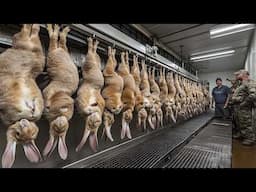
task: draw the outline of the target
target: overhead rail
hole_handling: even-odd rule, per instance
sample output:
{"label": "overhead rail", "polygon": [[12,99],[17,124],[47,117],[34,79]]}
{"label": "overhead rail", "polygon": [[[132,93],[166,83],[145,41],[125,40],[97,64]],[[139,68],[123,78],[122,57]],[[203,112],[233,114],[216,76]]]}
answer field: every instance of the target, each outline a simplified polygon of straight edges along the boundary
{"label": "overhead rail", "polygon": [[110,25],[106,24],[89,24],[85,25],[81,24],[72,24],[71,27],[73,29],[82,32],[91,33],[89,34],[94,35],[104,41],[108,42],[110,46],[113,45],[129,51],[132,53],[136,54],[142,58],[146,58],[146,61],[153,62],[154,64],[162,66],[183,76],[194,81],[198,82],[199,78],[194,75],[190,73],[184,69],[178,66],[160,55],[153,56],[148,54],[145,46],[138,42],[121,32]]}
{"label": "overhead rail", "polygon": [[[158,54],[155,57],[147,53],[147,47],[133,39],[128,36],[110,25],[106,24],[72,24],[68,26],[70,26],[74,31],[79,32],[84,35],[85,34],[88,36],[93,36],[97,38],[100,42],[105,44],[105,47],[99,47],[100,51],[107,52],[107,46],[112,46],[122,51],[126,50],[132,53],[138,55],[142,59],[146,59],[146,64],[153,65],[157,67],[161,66],[179,74],[180,75],[197,82],[199,82],[198,77],[190,73],[181,67],[180,67],[169,60],[165,58]],[[83,36],[80,37],[74,33],[70,32],[67,37],[72,41],[77,42],[81,44],[87,44],[86,38]],[[6,45],[11,46],[12,40],[11,38],[4,37],[0,37],[0,43]],[[46,28],[46,24],[41,24],[40,27]]]}

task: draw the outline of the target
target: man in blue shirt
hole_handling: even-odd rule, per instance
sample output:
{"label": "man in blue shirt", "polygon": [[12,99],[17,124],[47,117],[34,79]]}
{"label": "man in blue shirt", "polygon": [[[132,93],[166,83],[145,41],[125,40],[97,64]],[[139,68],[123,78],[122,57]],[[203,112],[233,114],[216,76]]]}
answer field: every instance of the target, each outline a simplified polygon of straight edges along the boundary
{"label": "man in blue shirt", "polygon": [[216,85],[217,85],[212,91],[212,108],[215,101],[215,117],[221,118],[227,118],[227,111],[226,109],[228,105],[230,93],[230,90],[228,86],[222,85],[222,80],[221,78],[217,78],[216,81]]}

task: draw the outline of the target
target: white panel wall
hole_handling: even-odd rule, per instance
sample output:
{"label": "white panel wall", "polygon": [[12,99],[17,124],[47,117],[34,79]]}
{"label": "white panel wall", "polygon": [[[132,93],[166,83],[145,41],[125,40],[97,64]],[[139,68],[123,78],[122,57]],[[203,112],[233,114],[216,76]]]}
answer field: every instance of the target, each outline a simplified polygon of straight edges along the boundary
{"label": "white panel wall", "polygon": [[231,83],[225,80],[228,78],[229,79],[234,79],[234,75],[232,74],[236,71],[225,71],[223,72],[206,73],[199,73],[198,76],[200,80],[207,80],[210,84],[210,93],[212,90],[216,85],[216,78],[219,77],[222,79],[223,85],[228,85],[226,86],[231,87]]}
{"label": "white panel wall", "polygon": [[256,80],[256,30],[254,30],[253,38],[251,43],[251,47],[249,49],[247,56],[245,65],[245,69],[249,71],[250,75],[250,78]]}

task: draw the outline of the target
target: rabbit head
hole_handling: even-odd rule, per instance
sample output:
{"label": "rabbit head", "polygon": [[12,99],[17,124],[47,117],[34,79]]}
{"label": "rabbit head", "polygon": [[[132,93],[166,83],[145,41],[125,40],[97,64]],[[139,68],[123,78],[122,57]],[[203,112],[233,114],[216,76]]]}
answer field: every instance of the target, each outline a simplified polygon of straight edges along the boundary
{"label": "rabbit head", "polygon": [[61,159],[65,160],[67,157],[68,152],[65,140],[66,134],[68,130],[69,126],[69,119],[72,117],[74,109],[74,102],[72,98],[68,95],[62,92],[59,93],[54,95],[51,100],[51,104],[46,110],[46,116],[50,122],[50,129],[49,134],[50,134],[48,142],[44,150],[43,155],[49,157],[52,153],[56,147],[58,142],[58,151],[61,158]]}
{"label": "rabbit head", "polygon": [[3,153],[2,160],[2,167],[3,167],[7,168],[12,166],[15,160],[16,146],[17,143],[22,143],[25,154],[29,161],[34,162],[38,162],[41,160],[41,156],[39,151],[36,145],[34,140],[36,139],[39,129],[38,128],[34,122],[31,122],[25,119],[21,119],[21,120],[8,127],[7,134],[7,143],[4,154]]}
{"label": "rabbit head", "polygon": [[103,121],[104,127],[102,135],[103,138],[104,134],[106,134],[106,137],[109,138],[110,141],[114,141],[111,133],[111,127],[114,122],[114,114],[106,110],[105,109],[104,114]]}
{"label": "rabbit head", "polygon": [[59,116],[54,120],[50,122],[50,124],[49,139],[44,149],[43,154],[46,158],[46,156],[48,157],[52,154],[58,143],[58,152],[61,158],[61,159],[65,160],[67,157],[68,151],[65,140],[66,134],[69,127],[69,123],[67,118],[64,116]]}
{"label": "rabbit head", "polygon": [[151,108],[152,106],[152,97],[150,96],[144,96],[144,100],[143,103],[144,101],[144,106],[147,108]]}
{"label": "rabbit head", "polygon": [[77,146],[76,151],[80,151],[86,142],[89,136],[89,142],[91,149],[95,152],[97,151],[97,147],[98,143],[97,134],[98,129],[102,122],[102,117],[101,113],[96,112],[90,115],[86,118],[85,129],[83,137],[79,145]]}
{"label": "rabbit head", "polygon": [[121,134],[121,138],[122,140],[125,136],[126,134],[129,139],[133,138],[132,137],[130,131],[129,123],[130,123],[133,117],[132,111],[133,110],[129,109],[125,111],[124,110],[122,117],[122,125]]}

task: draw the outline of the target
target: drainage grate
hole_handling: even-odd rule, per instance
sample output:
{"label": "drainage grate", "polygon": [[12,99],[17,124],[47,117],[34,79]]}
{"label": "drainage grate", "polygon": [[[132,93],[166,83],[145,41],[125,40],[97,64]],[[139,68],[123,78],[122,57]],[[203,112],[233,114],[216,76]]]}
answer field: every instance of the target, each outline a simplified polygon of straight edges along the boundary
{"label": "drainage grate", "polygon": [[104,154],[86,160],[73,165],[68,167],[77,167],[106,168],[149,168],[154,166],[160,159],[186,140],[195,132],[203,126],[212,119],[212,113],[207,113],[202,115],[174,127],[168,127],[164,129],[158,133],[149,137],[142,142],[137,141],[133,142],[133,146],[129,147],[132,144],[128,144],[112,151],[109,151]]}
{"label": "drainage grate", "polygon": [[[174,146],[182,140],[184,139],[184,136],[177,136],[174,138],[167,137],[171,135],[166,135],[161,137],[157,140],[154,139],[141,144],[122,153],[107,160],[91,166],[91,167],[96,168],[103,168],[101,167],[114,168],[116,167],[121,168],[132,168],[141,167],[139,168],[151,167],[159,158],[162,155],[167,152],[167,150]],[[117,162],[119,163],[114,163]]]}
{"label": "drainage grate", "polygon": [[166,167],[171,168],[224,168],[228,166],[225,162],[228,158],[228,154],[221,153],[214,151],[204,150],[187,147],[184,147],[181,151]]}
{"label": "drainage grate", "polygon": [[231,126],[227,127],[221,127],[214,125],[210,124],[205,128],[188,144],[183,148],[163,167],[168,168],[231,168],[231,156],[232,134],[232,130]]}

